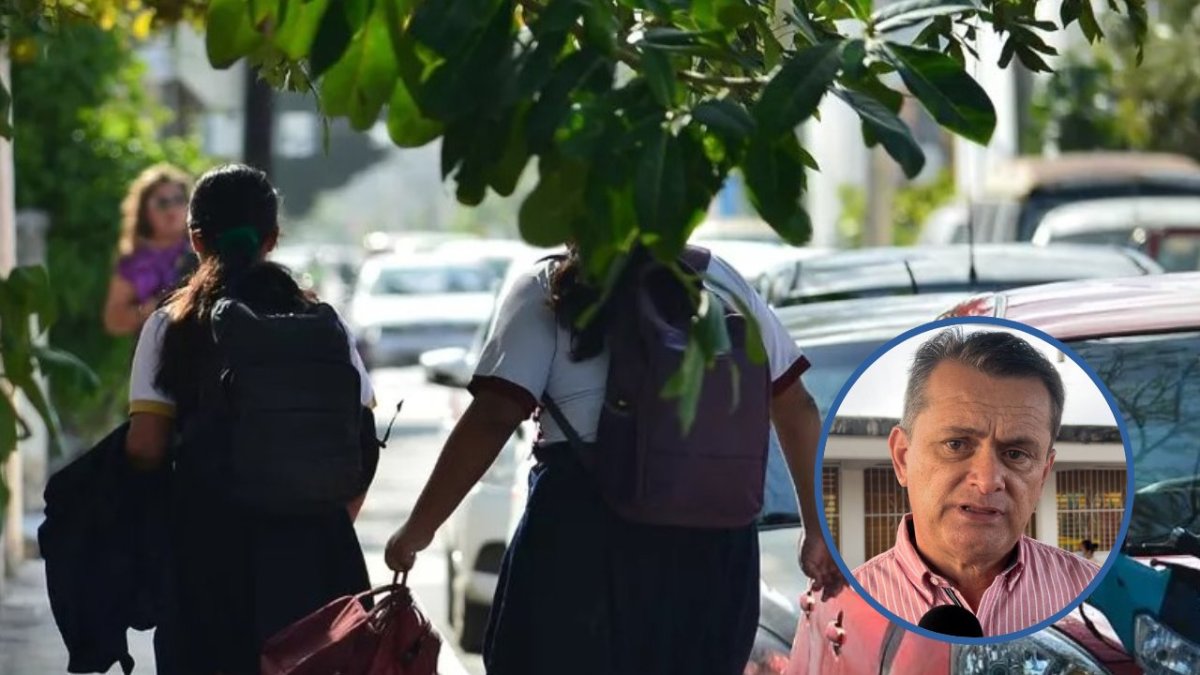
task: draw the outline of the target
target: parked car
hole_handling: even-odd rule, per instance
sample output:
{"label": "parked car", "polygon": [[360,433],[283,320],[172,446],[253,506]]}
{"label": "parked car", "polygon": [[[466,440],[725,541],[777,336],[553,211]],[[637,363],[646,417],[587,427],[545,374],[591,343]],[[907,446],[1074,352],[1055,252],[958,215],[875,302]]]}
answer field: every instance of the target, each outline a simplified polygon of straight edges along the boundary
{"label": "parked car", "polygon": [[317,243],[300,243],[280,246],[271,252],[270,259],[289,268],[302,288],[313,292],[340,311],[345,311],[362,262],[362,252],[356,247],[345,245]]}
{"label": "parked car", "polygon": [[371,368],[415,363],[421,353],[440,347],[467,347],[491,312],[494,296],[495,273],[485,262],[478,259],[427,255],[383,255],[372,257],[365,262],[350,304],[349,319],[365,362]]}
{"label": "parked car", "polygon": [[[1164,476],[1195,475],[1200,458],[1200,340],[1200,274],[1173,274],[1121,279],[1076,281],[992,293],[965,300],[945,314],[949,316],[998,316],[1030,324],[1069,344],[1099,374],[1114,394],[1126,420],[1135,463],[1134,518],[1122,553],[1148,566],[1174,565],[1185,570],[1200,570],[1200,559],[1171,548],[1169,530],[1188,517],[1188,509],[1164,510],[1154,496]],[[1200,663],[1200,643],[1194,641],[1196,626],[1160,622],[1165,617],[1142,613],[1137,632],[1117,619],[1133,616],[1119,607],[1092,605],[1092,599],[1052,626],[1024,638],[997,645],[950,645],[911,633],[883,617],[849,589],[831,600],[822,601],[809,594],[803,595],[790,672],[850,673],[913,672],[954,675],[997,673],[1187,673]],[[1190,589],[1192,599],[1200,596],[1196,574],[1183,573],[1176,594]],[[1195,490],[1187,494],[1195,510]],[[1153,514],[1139,520],[1139,511]]]}
{"label": "parked car", "polygon": [[1034,244],[1080,243],[1124,246],[1137,249],[1156,261],[1168,272],[1200,270],[1200,196],[1171,196],[1167,197],[1136,197],[1081,201],[1054,208],[1045,215],[1032,238]]}
{"label": "parked car", "polygon": [[1181,195],[1200,195],[1200,164],[1181,155],[1128,152],[1067,153],[1056,157],[1020,157],[994,168],[981,197],[967,206],[961,203],[949,206],[932,215],[921,233],[920,242],[926,244],[943,244],[969,241],[987,242],[1030,241],[1045,213],[1056,207],[1073,201],[1144,196]]}
{"label": "parked car", "polygon": [[[493,464],[438,533],[447,553],[447,594],[449,619],[461,648],[469,652],[481,651],[501,562],[513,529],[524,508],[524,498],[520,486],[528,472],[528,460],[534,435],[532,422],[525,422],[508,441]],[[490,302],[488,317],[481,323],[468,347],[446,347],[421,354],[420,360],[427,381],[460,389],[451,399],[446,422],[451,427],[465,409],[469,395],[465,392],[502,300],[520,275],[530,269],[537,260],[553,252],[524,246],[513,252],[502,281],[496,286]]]}
{"label": "parked car", "polygon": [[767,301],[778,307],[843,299],[953,292],[970,293],[1073,279],[1159,273],[1163,268],[1146,256],[1133,250],[1109,246],[1069,245],[1041,247],[1026,243],[1007,244],[883,247],[847,250],[779,265],[769,273]]}

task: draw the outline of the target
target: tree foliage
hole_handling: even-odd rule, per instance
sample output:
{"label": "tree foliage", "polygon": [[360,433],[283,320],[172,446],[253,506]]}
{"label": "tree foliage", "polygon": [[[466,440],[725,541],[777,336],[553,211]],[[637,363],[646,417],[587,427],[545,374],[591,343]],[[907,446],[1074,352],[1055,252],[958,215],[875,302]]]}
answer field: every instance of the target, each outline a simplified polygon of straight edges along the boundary
{"label": "tree foliage", "polygon": [[[670,265],[729,173],[741,171],[753,206],[785,240],[798,244],[807,241],[812,227],[801,205],[806,171],[818,168],[794,130],[813,116],[825,95],[836,95],[860,115],[866,145],[880,144],[912,177],[924,166],[924,154],[897,113],[905,95],[913,96],[947,129],[982,144],[990,140],[997,118],[989,97],[963,67],[986,26],[1005,36],[1001,65],[1017,59],[1034,70],[1047,69],[1041,56],[1055,53],[1041,35],[1077,23],[1092,41],[1102,37],[1091,0],[1064,0],[1058,24],[1037,18],[1037,0],[900,0],[875,9],[872,0],[405,0],[143,0],[129,13],[155,12],[148,21],[178,20],[204,6],[209,59],[220,68],[247,58],[276,86],[316,92],[325,113],[365,130],[383,114],[393,141],[401,147],[419,146],[440,137],[442,176],[454,182],[459,202],[476,206],[490,193],[510,195],[526,165],[536,165],[539,181],[520,209],[521,236],[537,244],[575,243],[591,279],[610,281],[632,247],[641,243]],[[708,320],[700,304],[678,391],[684,403],[723,340],[723,322]],[[91,16],[122,4],[114,0],[3,0],[0,18],[46,16],[68,10]],[[1147,28],[1145,0],[1107,0],[1114,10],[1121,9],[1139,44]]]}
{"label": "tree foliage", "polygon": [[1138,55],[1141,43],[1120,24],[1109,29],[1109,40],[1084,53],[1071,53],[1036,95],[1034,141],[1040,144],[1051,143],[1061,150],[1128,149],[1182,153],[1200,160],[1200,8],[1190,0],[1161,0],[1153,26],[1144,40],[1144,57],[1140,66]]}
{"label": "tree foliage", "polygon": [[53,400],[69,430],[88,437],[107,428],[123,412],[132,339],[109,337],[102,329],[102,310],[115,258],[120,219],[119,204],[133,178],[149,164],[167,160],[195,171],[203,166],[196,140],[159,138],[159,132],[170,120],[168,112],[147,95],[142,82],[145,68],[134,57],[128,34],[114,30],[106,31],[89,22],[68,21],[45,31],[14,34],[17,43],[33,46],[13,67],[15,110],[14,159],[17,207],[46,211],[51,222],[47,244],[48,277],[53,283],[49,293],[58,318],[52,325],[44,322],[52,347],[75,354],[94,369],[102,386],[92,388],[86,378],[58,377],[53,379]]}

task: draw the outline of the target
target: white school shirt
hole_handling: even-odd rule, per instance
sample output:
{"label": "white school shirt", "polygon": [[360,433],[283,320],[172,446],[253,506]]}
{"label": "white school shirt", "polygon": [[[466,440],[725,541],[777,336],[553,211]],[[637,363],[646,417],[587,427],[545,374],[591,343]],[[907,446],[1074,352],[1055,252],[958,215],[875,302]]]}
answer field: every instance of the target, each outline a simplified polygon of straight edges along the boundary
{"label": "white school shirt", "polygon": [[[577,362],[570,360],[570,332],[557,324],[550,302],[550,281],[553,261],[543,261],[519,278],[502,301],[489,337],[482,351],[469,389],[474,393],[487,387],[510,396],[532,411],[546,393],[556,403],[583,441],[594,442],[605,393],[609,357],[607,349],[593,358]],[[809,362],[774,313],[748,283],[728,263],[713,255],[707,273],[717,282],[736,293],[747,305],[760,327],[773,383],[772,392],[780,392],[795,382],[808,367]],[[550,443],[568,440],[549,414],[538,417],[542,441]]]}
{"label": "white school shirt", "polygon": [[[176,406],[173,398],[158,388],[155,382],[160,362],[163,340],[169,320],[166,310],[160,309],[152,313],[144,324],[136,347],[131,372],[129,413],[148,413],[171,417],[176,415]],[[361,386],[360,394],[362,405],[374,407],[374,393],[367,371],[354,343],[349,337],[352,333],[347,326],[348,347],[352,364],[359,371]],[[346,322],[339,317],[345,327]]]}

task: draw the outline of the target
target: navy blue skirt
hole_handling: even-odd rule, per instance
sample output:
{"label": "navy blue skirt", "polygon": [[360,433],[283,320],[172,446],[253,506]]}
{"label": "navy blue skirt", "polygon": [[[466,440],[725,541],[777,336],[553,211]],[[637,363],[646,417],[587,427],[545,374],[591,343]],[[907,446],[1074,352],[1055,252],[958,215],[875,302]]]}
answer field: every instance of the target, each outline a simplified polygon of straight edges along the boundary
{"label": "navy blue skirt", "polygon": [[530,493],[526,510],[504,558],[485,641],[484,657],[489,675],[547,675],[568,672],[578,675],[738,675],[744,672],[756,632],[759,609],[759,555],[757,533],[753,526],[733,529],[700,529],[646,525],[623,520],[604,504],[589,475],[566,444],[556,444],[538,451],[539,462],[530,474]]}

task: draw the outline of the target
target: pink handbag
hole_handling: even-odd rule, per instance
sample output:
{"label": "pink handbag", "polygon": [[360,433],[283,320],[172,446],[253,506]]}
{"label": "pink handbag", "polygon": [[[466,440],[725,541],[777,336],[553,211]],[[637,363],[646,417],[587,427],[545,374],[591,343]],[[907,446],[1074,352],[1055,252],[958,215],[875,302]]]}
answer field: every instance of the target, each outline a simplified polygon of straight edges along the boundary
{"label": "pink handbag", "polygon": [[[420,609],[407,586],[407,572],[402,580],[353,596],[342,597],[279,632],[267,641],[261,654],[260,667],[262,675],[436,675],[441,640],[428,618]],[[378,598],[375,606],[368,611],[364,602],[373,597]]]}

